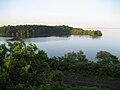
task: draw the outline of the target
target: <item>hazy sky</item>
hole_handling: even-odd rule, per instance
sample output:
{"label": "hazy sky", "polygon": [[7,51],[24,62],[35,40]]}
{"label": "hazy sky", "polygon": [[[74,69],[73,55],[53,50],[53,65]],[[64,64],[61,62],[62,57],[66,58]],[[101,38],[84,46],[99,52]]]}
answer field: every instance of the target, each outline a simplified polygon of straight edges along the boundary
{"label": "hazy sky", "polygon": [[38,24],[55,25],[62,24],[69,25],[75,27],[120,27],[120,0],[0,0],[0,26],[6,25],[11,24],[9,25],[22,24]]}

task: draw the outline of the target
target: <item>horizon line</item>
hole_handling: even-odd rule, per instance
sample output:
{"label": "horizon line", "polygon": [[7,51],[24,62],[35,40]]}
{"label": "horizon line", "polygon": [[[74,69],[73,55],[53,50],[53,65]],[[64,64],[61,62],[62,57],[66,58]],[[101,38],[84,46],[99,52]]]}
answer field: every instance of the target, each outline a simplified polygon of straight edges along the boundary
{"label": "horizon line", "polygon": [[[39,25],[52,26],[56,26],[63,25],[72,27],[76,28],[74,26],[65,24],[58,24],[54,25],[50,24],[7,24],[5,25],[0,25],[0,27],[8,26],[12,26],[23,25]],[[83,26],[85,27],[81,26],[82,27],[78,26],[76,27],[87,29],[120,29],[120,27],[87,27]]]}

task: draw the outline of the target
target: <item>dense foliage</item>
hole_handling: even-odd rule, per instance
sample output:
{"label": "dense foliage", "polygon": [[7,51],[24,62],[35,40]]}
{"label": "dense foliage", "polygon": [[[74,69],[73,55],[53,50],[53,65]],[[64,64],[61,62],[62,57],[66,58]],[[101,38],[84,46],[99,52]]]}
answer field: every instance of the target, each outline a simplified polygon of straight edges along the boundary
{"label": "dense foliage", "polygon": [[62,70],[60,71],[66,72],[77,73],[81,75],[88,75],[95,76],[104,77],[108,77],[113,78],[120,79],[120,62],[117,57],[113,55],[106,51],[101,51],[97,53],[96,58],[99,60],[96,62],[90,61],[86,59],[86,57],[82,51],[80,51],[76,53],[75,52],[71,52],[67,54],[63,57],[55,57],[51,59],[50,59],[49,63],[50,61],[51,68],[56,69],[57,67],[57,70]]}
{"label": "dense foliage", "polygon": [[0,36],[4,36],[11,37],[16,38],[14,39],[21,38],[36,37],[40,37],[45,36],[43,37],[48,36],[46,37],[51,36],[70,36],[71,34],[76,35],[88,35],[93,37],[102,36],[102,35],[101,31],[96,30],[98,31],[85,30],[76,28],[74,28],[67,26],[64,25],[60,26],[53,26],[37,25],[18,25],[16,26],[6,26],[0,27]]}
{"label": "dense foliage", "polygon": [[[104,90],[99,88],[93,87],[90,88],[86,87],[72,87],[74,86],[64,84],[64,79],[65,75],[68,76],[72,73],[89,76],[92,75],[92,76],[105,77],[109,77],[115,79],[120,79],[120,63],[117,57],[105,51],[101,51],[97,53],[96,57],[98,60],[97,62],[93,62],[88,60],[86,57],[86,56],[83,51],[76,52],[72,52],[67,54],[63,57],[58,57],[48,58],[46,53],[43,51],[38,49],[36,45],[32,44],[30,44],[26,45],[22,40],[19,42],[12,42],[14,43],[8,42],[8,46],[4,44],[0,45],[0,89],[5,90]],[[68,72],[67,73],[67,74],[64,73]]]}
{"label": "dense foliage", "polygon": [[101,36],[102,36],[102,35],[101,31],[97,30],[93,31],[89,30],[80,30],[79,28],[75,28],[70,32],[74,35],[88,35],[94,38]]}
{"label": "dense foliage", "polygon": [[[8,42],[8,44],[9,48],[7,48],[5,44],[0,45],[0,89],[5,90],[15,90],[13,89],[20,90],[29,90],[37,88],[40,90],[51,90],[50,88],[54,88],[53,90],[57,90],[62,84],[63,86],[62,78],[63,80],[63,74],[61,71],[55,70],[51,70],[50,65],[46,62],[48,62],[48,58],[46,53],[44,51],[40,50],[37,49],[36,45],[32,44],[27,45],[23,42],[22,41],[20,42],[16,42],[12,43]],[[56,87],[57,83],[60,86]]]}

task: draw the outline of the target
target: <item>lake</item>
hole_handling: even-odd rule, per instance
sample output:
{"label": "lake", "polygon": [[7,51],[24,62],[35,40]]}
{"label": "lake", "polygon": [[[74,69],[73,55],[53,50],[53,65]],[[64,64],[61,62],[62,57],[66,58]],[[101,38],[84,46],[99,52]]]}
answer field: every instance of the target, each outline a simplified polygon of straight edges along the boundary
{"label": "lake", "polygon": [[[120,57],[120,39],[119,41],[120,37],[120,29],[99,29],[102,31],[103,35],[102,37],[98,38],[92,38],[88,36],[78,36],[72,35],[69,37],[57,37],[53,36],[49,37],[42,37],[30,38],[24,39],[26,43],[33,43],[37,45],[39,49],[43,50],[47,53],[49,57],[58,56],[62,56],[67,53],[70,52],[74,51],[76,52],[80,50],[82,50],[84,52],[88,59],[93,60],[95,60],[96,53],[101,50],[104,50],[109,52],[119,57]],[[7,37],[0,37],[0,44],[2,43],[6,43],[6,40],[11,38]]]}

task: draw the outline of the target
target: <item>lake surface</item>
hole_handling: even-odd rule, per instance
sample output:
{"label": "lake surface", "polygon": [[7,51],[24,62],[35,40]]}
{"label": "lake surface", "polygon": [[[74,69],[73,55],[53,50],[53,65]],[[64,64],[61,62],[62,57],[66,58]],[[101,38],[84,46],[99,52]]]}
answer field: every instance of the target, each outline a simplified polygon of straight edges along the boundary
{"label": "lake surface", "polygon": [[[33,43],[37,45],[39,49],[41,49],[45,51],[48,55],[49,57],[58,56],[62,56],[67,53],[69,52],[76,51],[74,52],[81,50],[86,54],[87,58],[91,60],[95,60],[96,53],[101,50],[104,50],[109,52],[119,57],[120,57],[120,29],[99,29],[102,31],[103,35],[102,37],[98,38],[92,38],[88,36],[76,36],[72,35],[69,37],[57,37],[53,36],[49,37],[45,37],[29,38],[25,39],[25,42],[28,43]],[[4,37],[0,37],[0,44],[2,43],[6,43],[6,40],[11,38],[7,37],[9,38]]]}

